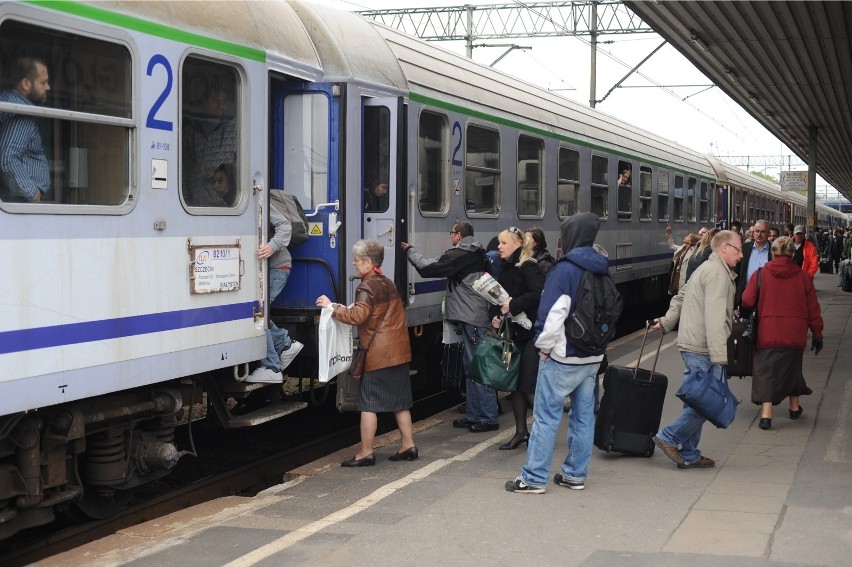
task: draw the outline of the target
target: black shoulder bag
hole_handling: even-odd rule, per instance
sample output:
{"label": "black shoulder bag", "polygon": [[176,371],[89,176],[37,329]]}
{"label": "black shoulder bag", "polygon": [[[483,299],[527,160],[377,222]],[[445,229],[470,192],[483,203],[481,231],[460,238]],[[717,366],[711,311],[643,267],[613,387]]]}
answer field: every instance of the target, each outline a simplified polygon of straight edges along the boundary
{"label": "black shoulder bag", "polygon": [[762,268],[759,268],[757,272],[757,286],[755,302],[755,306],[746,322],[745,328],[742,334],[742,340],[756,346],[758,329],[758,317],[759,297],[762,273]]}

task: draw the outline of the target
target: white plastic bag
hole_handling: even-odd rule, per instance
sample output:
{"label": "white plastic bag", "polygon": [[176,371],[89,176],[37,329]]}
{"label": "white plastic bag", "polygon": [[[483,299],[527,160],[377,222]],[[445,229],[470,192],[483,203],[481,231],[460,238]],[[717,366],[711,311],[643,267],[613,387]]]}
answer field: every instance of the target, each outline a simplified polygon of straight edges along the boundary
{"label": "white plastic bag", "polygon": [[351,365],[353,352],[352,341],[352,326],[336,321],[332,316],[333,308],[329,306],[322,309],[318,330],[318,377],[320,382],[326,382],[349,369]]}

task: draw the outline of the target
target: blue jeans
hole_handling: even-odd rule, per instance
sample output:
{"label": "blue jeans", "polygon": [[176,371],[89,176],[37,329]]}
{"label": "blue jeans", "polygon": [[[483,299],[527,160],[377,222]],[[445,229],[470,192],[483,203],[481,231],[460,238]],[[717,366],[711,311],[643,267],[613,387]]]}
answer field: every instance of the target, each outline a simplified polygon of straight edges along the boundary
{"label": "blue jeans", "polygon": [[544,487],[548,480],[558,429],[561,422],[565,397],[570,395],[572,401],[567,438],[568,453],[560,469],[564,478],[571,481],[585,481],[592,453],[595,419],[594,414],[597,374],[600,362],[582,365],[561,364],[549,358],[540,362],[533,410],[534,420],[527,451],[527,462],[522,468],[521,479],[525,484],[536,487]]}
{"label": "blue jeans", "polygon": [[[290,348],[292,342],[286,329],[280,329],[270,320],[269,324],[270,326],[266,333],[267,345],[267,350],[266,357],[260,362],[260,366],[272,369],[277,372],[281,372],[281,363],[279,353]],[[289,277],[290,270],[269,269],[269,303],[271,304],[283,290]]]}
{"label": "blue jeans", "polygon": [[[474,422],[497,423],[498,419],[497,399],[495,391],[467,377],[466,384],[466,410],[465,419]],[[481,344],[488,327],[480,327],[466,323],[462,323],[464,350],[463,364],[466,376],[477,347]]]}
{"label": "blue jeans", "polygon": [[[676,420],[659,432],[657,436],[667,443],[676,447],[680,446],[679,454],[684,458],[684,464],[692,464],[700,459],[701,453],[698,447],[701,436],[703,424],[707,420],[689,406],[684,404],[682,413]],[[721,365],[711,363],[709,356],[686,352],[680,352],[685,364],[684,379],[688,378],[691,373],[699,371],[710,372],[715,379],[725,379]]]}

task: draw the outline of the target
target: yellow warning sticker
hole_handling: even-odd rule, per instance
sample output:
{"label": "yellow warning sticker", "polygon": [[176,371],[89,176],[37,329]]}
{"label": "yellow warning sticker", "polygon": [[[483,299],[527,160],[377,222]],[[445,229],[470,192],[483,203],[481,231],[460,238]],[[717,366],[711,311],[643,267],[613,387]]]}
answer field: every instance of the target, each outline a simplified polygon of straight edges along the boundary
{"label": "yellow warning sticker", "polygon": [[311,236],[323,236],[323,223],[319,222],[308,222],[308,234]]}

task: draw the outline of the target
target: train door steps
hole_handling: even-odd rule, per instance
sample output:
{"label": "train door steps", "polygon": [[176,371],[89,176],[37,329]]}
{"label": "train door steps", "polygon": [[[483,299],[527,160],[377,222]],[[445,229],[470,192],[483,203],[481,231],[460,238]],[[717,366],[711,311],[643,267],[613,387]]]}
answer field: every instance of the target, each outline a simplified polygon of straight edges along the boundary
{"label": "train door steps", "polygon": [[307,402],[295,402],[275,401],[269,405],[241,416],[232,416],[227,423],[227,428],[236,428],[254,426],[267,422],[297,411],[308,406]]}

